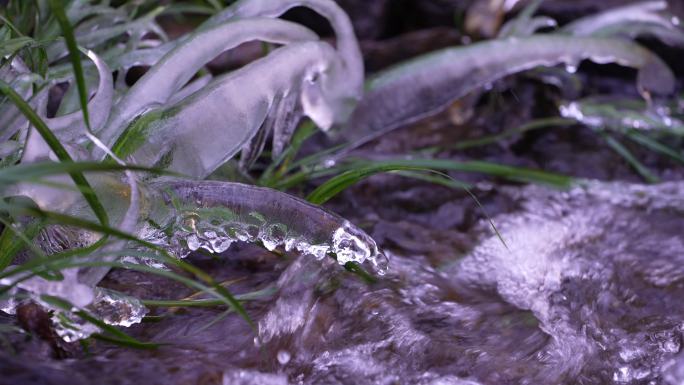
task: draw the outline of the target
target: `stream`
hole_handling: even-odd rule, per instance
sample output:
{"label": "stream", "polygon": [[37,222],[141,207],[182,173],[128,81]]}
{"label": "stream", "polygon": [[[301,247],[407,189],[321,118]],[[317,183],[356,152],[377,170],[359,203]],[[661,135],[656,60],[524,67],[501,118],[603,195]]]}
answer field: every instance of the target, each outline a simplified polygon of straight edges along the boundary
{"label": "stream", "polygon": [[[385,221],[375,213],[367,213],[366,219],[375,218],[372,234],[391,257],[387,274],[371,285],[341,269],[333,259],[316,260],[310,256],[279,257],[251,244],[235,244],[218,258],[192,255],[193,262],[218,274],[221,279],[238,279],[230,288],[235,293],[264,289],[275,282],[275,293],[245,304],[256,323],[256,334],[236,315],[222,315],[220,308],[190,309],[130,328],[135,337],[165,344],[155,351],[126,349],[97,344],[78,358],[37,362],[3,354],[3,383],[61,384],[68,378],[71,384],[87,383],[96,375],[101,384],[170,384],[193,383],[254,384],[608,384],[681,384],[684,380],[684,355],[680,353],[684,328],[684,243],[680,235],[684,222],[684,182],[668,182],[651,186],[618,182],[588,182],[565,192],[536,186],[497,188],[502,211],[491,218],[501,237],[495,233],[487,220],[479,220],[466,232],[445,229],[427,231],[414,221]],[[179,297],[183,289],[163,280],[127,271],[113,271],[103,285],[143,297]],[[41,346],[26,342],[22,356],[40,355]],[[456,205],[446,203],[440,211],[455,210]]]}

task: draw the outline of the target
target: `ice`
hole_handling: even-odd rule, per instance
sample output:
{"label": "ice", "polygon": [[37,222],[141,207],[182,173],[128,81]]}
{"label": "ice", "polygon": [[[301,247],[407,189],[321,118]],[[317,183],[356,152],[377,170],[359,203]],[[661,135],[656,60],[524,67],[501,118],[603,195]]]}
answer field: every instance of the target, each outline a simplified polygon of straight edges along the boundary
{"label": "ice", "polygon": [[[99,80],[97,89],[94,96],[88,103],[89,120],[91,130],[96,131],[105,123],[109,116],[113,104],[114,90],[112,72],[105,62],[97,55],[93,51],[88,51],[87,55],[96,66]],[[75,143],[76,140],[82,140],[86,131],[86,127],[83,116],[83,111],[79,110],[71,113],[53,118],[47,118],[47,111],[41,111],[41,117],[63,143]],[[76,83],[71,86],[76,88]]]}
{"label": "ice", "polygon": [[681,46],[684,42],[684,31],[680,29],[675,16],[670,15],[667,10],[668,6],[667,1],[646,1],[610,9],[595,15],[587,16],[564,26],[560,31],[577,36],[600,36],[605,37],[612,36],[632,38],[643,37],[655,37],[668,44]]}
{"label": "ice", "polygon": [[[142,304],[138,299],[105,289],[96,287],[94,300],[83,309],[108,325],[128,327],[134,324],[140,323],[148,310]],[[67,342],[72,342],[89,337],[92,334],[101,331],[99,327],[82,319],[75,314],[56,308],[52,318],[55,326],[56,333]]]}
{"label": "ice", "polygon": [[306,28],[286,21],[258,18],[223,24],[194,34],[166,54],[140,79],[136,82],[115,107],[112,116],[100,134],[104,142],[112,145],[114,141],[123,131],[132,119],[151,108],[166,105],[175,92],[179,90],[208,62],[222,52],[233,48],[246,41],[259,40],[282,44],[298,41],[317,40],[317,36]]}
{"label": "ice", "polygon": [[291,359],[291,355],[288,351],[284,350],[280,350],[277,354],[277,358],[278,362],[282,365],[286,365],[290,360]]}
{"label": "ice", "polygon": [[214,253],[223,253],[235,242],[259,242],[267,249],[271,251],[281,247],[288,251],[295,251],[319,260],[331,255],[336,256],[338,264],[343,265],[349,262],[363,263],[369,260],[377,272],[382,273],[387,269],[387,260],[370,236],[346,220],[292,196],[271,189],[226,182],[159,181],[154,190],[171,191],[171,196],[161,197],[160,202],[171,200],[182,203],[181,207],[159,210],[163,215],[152,220],[163,225],[161,229],[147,228],[141,233],[144,239],[169,250],[179,258],[183,258],[193,251],[201,249]]}
{"label": "ice", "polygon": [[484,85],[511,74],[541,66],[553,66],[559,64],[576,67],[581,60],[587,59],[601,64],[614,63],[639,69],[637,85],[642,93],[669,94],[673,89],[674,75],[665,63],[651,52],[632,42],[613,39],[568,36],[548,34],[527,37],[499,39],[470,45],[465,47],[450,48],[428,54],[398,65],[380,73],[371,80],[366,95],[353,114],[343,134],[350,142],[357,146],[393,129],[438,112],[451,102]]}
{"label": "ice", "polygon": [[619,132],[642,131],[647,131],[668,133],[680,135],[684,132],[684,122],[672,116],[678,113],[668,106],[648,106],[635,100],[603,100],[599,98],[588,98],[581,100],[563,103],[559,108],[561,116],[576,120],[592,128],[599,130],[611,129]]}
{"label": "ice", "polygon": [[282,374],[272,374],[259,372],[255,370],[237,370],[235,371],[226,371],[223,375],[223,385],[289,385],[289,383],[286,375]]}
{"label": "ice", "polygon": [[261,16],[278,17],[291,8],[299,6],[308,7],[320,14],[328,20],[336,35],[336,45],[342,65],[338,73],[334,74],[336,84],[340,85],[344,84],[349,93],[345,96],[353,101],[359,101],[363,93],[364,73],[363,61],[358,42],[351,22],[348,15],[339,7],[335,1],[328,0],[240,0],[210,18],[200,26],[200,30],[236,18],[245,18]]}
{"label": "ice", "polygon": [[5,286],[14,285],[19,288],[28,292],[30,296],[37,297],[42,295],[46,295],[63,298],[78,307],[82,307],[91,303],[95,296],[93,288],[83,284],[78,281],[78,269],[71,268],[60,271],[64,278],[61,280],[48,280],[41,277],[35,276],[28,278],[23,274],[0,279],[0,284]]}
{"label": "ice", "polygon": [[[145,135],[148,141],[145,146],[129,149],[137,163],[151,166],[156,164],[195,178],[204,178],[248,144],[271,115],[277,113],[277,106],[273,104],[279,98],[292,93],[300,95],[304,115],[309,116],[323,128],[329,127],[335,115],[334,106],[346,101],[337,99],[343,94],[331,94],[326,91],[330,82],[326,71],[338,61],[334,50],[325,42],[294,43],[276,50],[269,55],[221,78],[177,104],[147,115],[140,119],[134,131]],[[231,102],[237,98],[241,100],[239,105]],[[315,83],[311,83],[305,79],[314,79]],[[226,104],[234,108],[225,108]]]}

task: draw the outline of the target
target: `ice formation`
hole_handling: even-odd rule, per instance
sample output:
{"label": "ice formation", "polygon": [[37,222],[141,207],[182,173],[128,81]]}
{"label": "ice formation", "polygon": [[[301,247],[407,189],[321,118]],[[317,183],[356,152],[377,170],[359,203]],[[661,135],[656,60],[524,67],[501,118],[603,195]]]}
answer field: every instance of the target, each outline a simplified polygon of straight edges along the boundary
{"label": "ice formation", "polygon": [[[177,207],[171,207],[167,210],[159,210],[151,217],[163,230],[147,232],[149,241],[168,247],[180,258],[200,248],[215,253],[220,253],[228,249],[233,242],[261,242],[269,251],[281,246],[287,251],[294,251],[320,259],[333,254],[339,264],[370,261],[379,273],[384,273],[387,261],[371,237],[362,230],[337,215],[292,196],[270,189],[234,183],[220,182],[161,181],[153,187],[160,191],[169,191],[163,200],[176,203]],[[172,234],[169,238],[163,234]]]}
{"label": "ice formation", "polygon": [[632,42],[613,39],[546,34],[520,38],[514,37],[483,42],[464,47],[451,48],[431,53],[398,65],[380,73],[371,80],[366,95],[353,114],[343,134],[350,142],[360,145],[393,129],[437,112],[453,101],[478,88],[511,74],[541,66],[552,66],[560,64],[577,66],[580,61],[587,59],[599,63],[615,63],[639,69],[637,86],[643,93],[667,94],[673,91],[674,75],[665,63],[651,52]]}

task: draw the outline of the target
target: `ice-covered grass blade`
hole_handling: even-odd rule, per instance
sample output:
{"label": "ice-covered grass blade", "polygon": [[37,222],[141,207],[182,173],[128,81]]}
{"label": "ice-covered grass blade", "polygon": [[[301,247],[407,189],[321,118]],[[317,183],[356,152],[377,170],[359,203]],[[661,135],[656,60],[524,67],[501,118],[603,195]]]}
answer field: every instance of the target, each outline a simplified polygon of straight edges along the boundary
{"label": "ice-covered grass blade", "polygon": [[434,52],[399,64],[380,73],[370,81],[364,98],[352,115],[343,136],[355,147],[394,129],[433,114],[445,108],[448,104],[474,90],[508,75],[541,66],[554,66],[560,64],[576,66],[583,60],[590,60],[601,64],[614,63],[638,69],[637,88],[645,96],[671,94],[675,83],[673,73],[661,59],[649,51],[634,43],[620,39],[566,36],[554,34],[548,34],[519,38],[498,39]]}
{"label": "ice-covered grass blade", "polygon": [[[69,154],[49,128],[25,100],[19,95],[6,83],[0,80],[0,91],[7,96],[19,109],[41,136],[60,161],[69,162],[74,162]],[[81,192],[84,198],[91,208],[101,224],[107,225],[109,221],[107,212],[88,182],[84,175],[80,172],[70,172],[69,174],[72,179]]]}
{"label": "ice-covered grass blade", "polygon": [[[189,280],[190,284],[199,289],[216,293],[224,302],[242,317],[253,327],[255,325],[238,300],[233,297],[231,293],[217,283],[206,273],[194,266],[186,262],[170,256],[167,251],[157,246],[114,228],[80,218],[60,213],[43,210],[33,205],[28,205],[23,202],[15,204],[0,201],[0,209],[37,218],[50,223],[69,226],[97,232],[118,239],[129,241],[156,252],[155,257],[161,262],[177,267],[189,273],[207,285],[197,286],[198,282]],[[10,272],[0,273],[0,278],[40,268],[55,260],[59,260],[61,254],[69,258],[80,253],[66,252],[44,258],[35,258],[14,269]],[[119,266],[115,263],[104,260],[95,260],[82,263],[79,266]],[[136,264],[142,269],[151,269],[150,272],[156,272],[160,274],[166,274],[164,270],[155,269]],[[93,257],[91,248],[89,256]]]}

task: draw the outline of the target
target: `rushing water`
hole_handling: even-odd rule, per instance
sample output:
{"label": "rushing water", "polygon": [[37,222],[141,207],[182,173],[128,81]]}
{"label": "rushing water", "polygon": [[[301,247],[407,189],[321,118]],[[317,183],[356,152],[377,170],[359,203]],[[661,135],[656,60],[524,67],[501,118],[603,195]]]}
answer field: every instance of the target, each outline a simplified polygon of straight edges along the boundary
{"label": "rushing water", "polygon": [[[5,379],[34,383],[59,383],[66,375],[74,384],[89,383],[95,375],[104,383],[167,384],[177,383],[228,384],[428,384],[432,385],[515,384],[683,384],[684,284],[684,182],[650,186],[595,182],[563,192],[536,187],[502,189],[515,208],[492,218],[501,235],[500,239],[484,221],[467,232],[474,245],[463,255],[442,247],[441,263],[412,247],[402,234],[388,230],[399,224],[376,224],[374,235],[392,256],[388,273],[371,286],[342,270],[335,260],[302,255],[289,262],[253,246],[231,246],[219,261],[199,258],[196,263],[214,264],[214,273],[225,279],[243,278],[231,288],[237,292],[264,288],[276,281],[277,293],[246,305],[257,324],[257,337],[238,316],[220,317],[221,309],[192,309],[129,329],[140,339],[171,343],[151,352],[109,347],[93,347],[93,355],[64,361],[44,361]],[[122,271],[110,273],[109,286],[119,287],[135,286],[135,294],[144,297],[167,295],[154,280]],[[8,367],[23,368],[26,364],[6,356],[3,374]]]}

